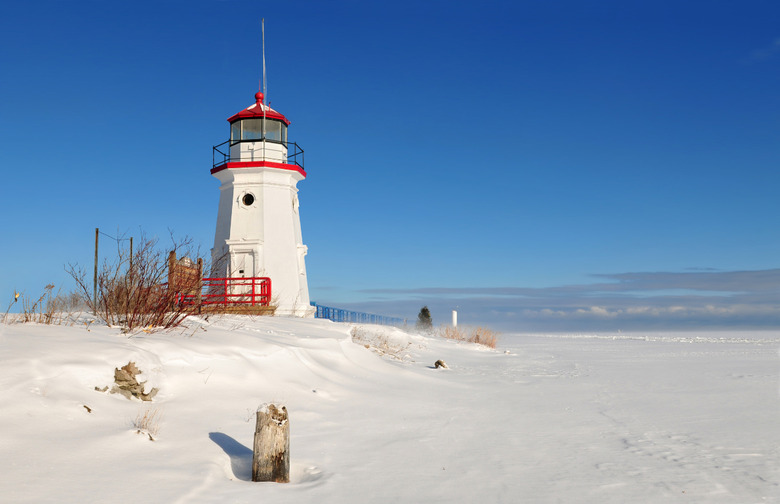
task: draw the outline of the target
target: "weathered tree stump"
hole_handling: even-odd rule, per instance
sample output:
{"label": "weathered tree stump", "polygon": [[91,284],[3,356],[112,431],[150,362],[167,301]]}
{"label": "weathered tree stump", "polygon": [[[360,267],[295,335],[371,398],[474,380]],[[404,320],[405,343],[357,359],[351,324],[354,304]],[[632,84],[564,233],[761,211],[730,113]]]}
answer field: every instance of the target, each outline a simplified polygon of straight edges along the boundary
{"label": "weathered tree stump", "polygon": [[274,404],[266,404],[257,409],[256,428],[254,438],[252,472],[252,481],[270,481],[282,483],[289,482],[290,463],[289,458],[289,422],[288,413],[285,406],[281,406]]}

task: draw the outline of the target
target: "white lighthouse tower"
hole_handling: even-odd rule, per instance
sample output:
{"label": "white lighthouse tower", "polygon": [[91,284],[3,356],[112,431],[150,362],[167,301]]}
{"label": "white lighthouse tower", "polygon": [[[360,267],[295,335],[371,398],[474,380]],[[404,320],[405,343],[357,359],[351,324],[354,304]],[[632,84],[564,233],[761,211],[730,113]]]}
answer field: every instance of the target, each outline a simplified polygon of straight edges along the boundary
{"label": "white lighthouse tower", "polygon": [[214,165],[211,172],[220,182],[220,196],[214,246],[212,250],[212,276],[228,278],[270,277],[272,290],[272,304],[276,304],[276,314],[312,317],[315,309],[310,305],[305,263],[307,248],[302,242],[297,183],[307,177],[303,165],[303,151],[294,143],[288,142],[287,129],[291,121],[265,104],[263,92],[259,91],[255,96],[255,103],[229,118],[231,139],[214,147]]}

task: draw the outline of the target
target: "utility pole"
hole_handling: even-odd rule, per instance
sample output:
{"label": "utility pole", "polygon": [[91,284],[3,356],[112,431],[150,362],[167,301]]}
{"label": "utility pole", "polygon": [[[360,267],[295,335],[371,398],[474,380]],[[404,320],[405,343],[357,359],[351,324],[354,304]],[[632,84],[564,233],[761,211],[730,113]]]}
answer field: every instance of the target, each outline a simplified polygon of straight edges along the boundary
{"label": "utility pole", "polygon": [[93,289],[93,314],[96,315],[97,309],[97,291],[98,269],[98,252],[99,232],[99,228],[96,227],[95,232],[95,249],[94,266]]}

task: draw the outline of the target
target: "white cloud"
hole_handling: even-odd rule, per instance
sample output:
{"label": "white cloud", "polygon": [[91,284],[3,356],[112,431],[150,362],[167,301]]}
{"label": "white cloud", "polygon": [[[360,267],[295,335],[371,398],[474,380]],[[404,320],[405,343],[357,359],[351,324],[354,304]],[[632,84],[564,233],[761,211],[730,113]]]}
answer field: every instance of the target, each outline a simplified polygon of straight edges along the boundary
{"label": "white cloud", "polygon": [[614,317],[618,315],[618,311],[611,311],[606,308],[598,306],[594,306],[584,309],[577,309],[575,313],[582,315],[592,315],[600,317]]}
{"label": "white cloud", "polygon": [[424,303],[431,309],[436,323],[449,321],[452,308],[458,305],[459,321],[464,324],[485,325],[503,330],[575,330],[715,328],[780,328],[780,269],[747,271],[725,271],[647,272],[595,275],[600,280],[591,284],[555,286],[543,288],[513,287],[384,289],[376,289],[362,294],[379,295],[380,299],[340,307],[375,313],[413,317]]}

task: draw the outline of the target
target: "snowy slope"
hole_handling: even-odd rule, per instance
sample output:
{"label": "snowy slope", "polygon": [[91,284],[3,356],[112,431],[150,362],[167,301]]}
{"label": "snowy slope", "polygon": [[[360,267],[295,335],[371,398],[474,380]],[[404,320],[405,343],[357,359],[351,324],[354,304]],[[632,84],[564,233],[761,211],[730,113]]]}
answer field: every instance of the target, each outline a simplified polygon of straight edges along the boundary
{"label": "snowy slope", "polygon": [[[504,335],[497,350],[412,334],[385,327],[359,325],[353,342],[352,326],[325,321],[264,317],[225,316],[189,320],[186,329],[163,333],[126,335],[115,329],[97,326],[0,325],[0,501],[5,502],[402,502],[780,502],[780,403],[778,399],[778,333],[562,335]],[[292,482],[288,485],[250,482],[254,412],[260,404],[272,401],[284,403],[290,411]],[[135,361],[148,387],[160,388],[152,404],[94,390],[112,383],[114,368]],[[162,415],[153,442],[133,426],[134,420],[149,410]],[[444,359],[451,369],[432,369],[436,359]]]}

